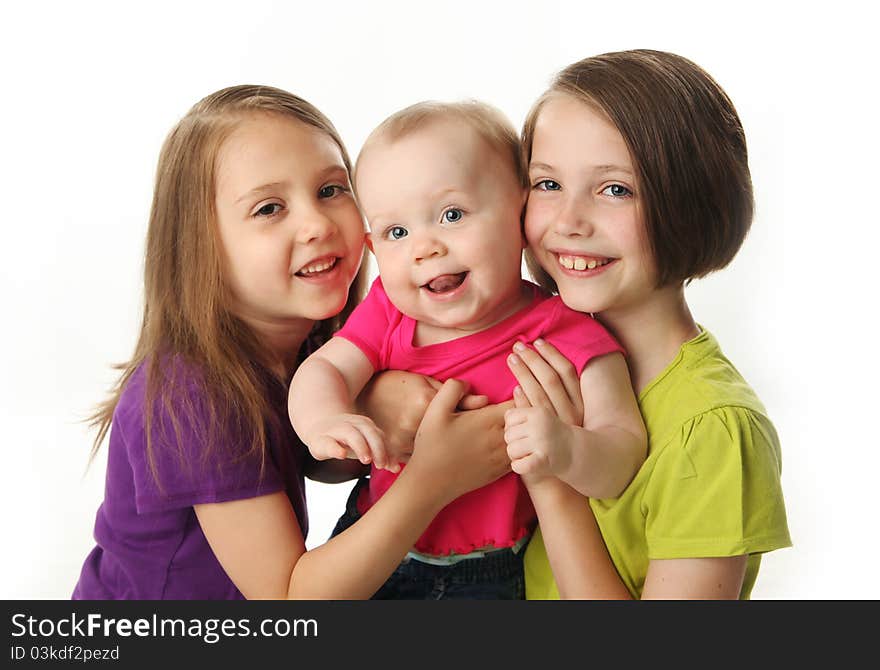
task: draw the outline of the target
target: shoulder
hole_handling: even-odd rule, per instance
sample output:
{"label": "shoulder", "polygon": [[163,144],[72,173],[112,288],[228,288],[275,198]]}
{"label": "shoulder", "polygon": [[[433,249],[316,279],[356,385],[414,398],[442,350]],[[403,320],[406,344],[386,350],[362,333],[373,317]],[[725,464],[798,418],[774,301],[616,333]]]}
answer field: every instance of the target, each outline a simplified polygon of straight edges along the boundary
{"label": "shoulder", "polygon": [[768,551],[790,545],[781,481],[781,455],[777,433],[768,418],[747,407],[725,406],[703,412],[685,423],[652,463],[650,479],[641,498],[641,506],[646,512],[647,533],[652,558],[677,558],[695,556],[719,556]]}
{"label": "shoulder", "polygon": [[542,337],[555,346],[565,357],[582,359],[582,364],[586,364],[590,358],[617,351],[623,353],[623,349],[605,327],[591,315],[573,310],[566,306],[559,296],[552,296],[542,292],[536,295],[533,312],[536,318],[541,320]]}
{"label": "shoulder", "polygon": [[350,330],[365,325],[371,326],[378,322],[389,322],[399,318],[400,313],[390,300],[380,278],[376,278],[364,300],[356,307],[340,331]]}
{"label": "shoulder", "polygon": [[206,433],[207,425],[219,419],[216,412],[211,410],[206,377],[200,367],[178,355],[169,355],[156,359],[147,359],[138,366],[127,381],[120,395],[113,417],[113,428],[135,442],[141,442],[135,437],[147,431],[148,416],[154,443],[159,446],[166,442],[181,443],[196,448],[205,441],[199,437]]}
{"label": "shoulder", "polygon": [[639,403],[649,431],[655,439],[664,438],[666,433],[714,410],[719,410],[722,414],[728,409],[736,416],[762,416],[764,422],[769,423],[765,407],[755,392],[731,362],[724,355],[714,337],[705,329],[697,337],[682,346],[677,356],[664,371],[640,393]]}

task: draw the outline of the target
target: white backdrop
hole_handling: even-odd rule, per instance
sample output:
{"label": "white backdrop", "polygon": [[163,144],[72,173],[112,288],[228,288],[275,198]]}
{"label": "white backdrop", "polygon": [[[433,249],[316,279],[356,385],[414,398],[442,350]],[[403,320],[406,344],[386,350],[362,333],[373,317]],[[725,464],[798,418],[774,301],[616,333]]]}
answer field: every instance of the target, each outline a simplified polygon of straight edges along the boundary
{"label": "white backdrop", "polygon": [[[354,155],[372,126],[392,111],[423,98],[479,97],[503,109],[517,126],[555,71],[577,59],[612,50],[646,47],[678,52],[704,66],[730,94],[746,127],[757,201],[757,219],[740,255],[728,270],[693,285],[688,292],[694,314],[714,334],[764,401],[782,436],[784,489],[794,547],[767,555],[754,592],[756,598],[878,598],[880,590],[874,578],[878,541],[874,488],[880,459],[869,394],[879,370],[874,356],[878,219],[875,197],[878,147],[875,111],[862,89],[876,87],[874,36],[856,3],[835,2],[832,8],[775,9],[772,3],[728,3],[723,11],[706,2],[471,1],[414,2],[152,2],[146,3],[31,3],[27,9],[5,7],[0,33],[3,79],[0,112],[0,208],[4,230],[0,239],[2,396],[0,402],[3,449],[0,477],[3,549],[0,553],[0,598],[68,598],[89,548],[94,515],[102,497],[106,450],[86,472],[91,435],[80,421],[114,381],[111,363],[125,361],[132,351],[140,318],[143,241],[157,156],[164,135],[189,106],[209,92],[234,83],[264,83],[286,88],[312,101],[333,120]],[[326,539],[350,486],[310,485],[311,547]]]}

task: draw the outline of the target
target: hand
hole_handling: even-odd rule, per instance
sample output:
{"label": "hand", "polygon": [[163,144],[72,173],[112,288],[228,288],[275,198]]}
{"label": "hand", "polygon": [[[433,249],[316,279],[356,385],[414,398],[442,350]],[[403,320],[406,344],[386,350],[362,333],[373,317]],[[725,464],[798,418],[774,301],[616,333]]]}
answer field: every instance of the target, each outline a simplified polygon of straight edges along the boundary
{"label": "hand", "polygon": [[[441,383],[430,377],[403,371],[386,371],[373,376],[358,398],[358,406],[385,433],[385,445],[389,462],[407,463],[413,451],[415,436],[427,408],[441,387]],[[481,395],[466,395],[458,404],[459,409],[475,409],[483,407],[488,403],[488,397]]]}
{"label": "hand", "polygon": [[466,391],[466,384],[452,379],[446,381],[429,405],[417,432],[414,453],[403,475],[423,477],[426,486],[440,486],[439,495],[449,502],[470,491],[488,484],[511,471],[503,438],[504,412],[512,403],[488,406],[480,409],[456,413],[455,411]]}
{"label": "hand", "polygon": [[514,392],[515,408],[505,411],[505,427],[504,436],[512,470],[523,477],[524,483],[531,487],[547,476],[557,476],[567,468],[571,461],[571,450],[572,427],[560,419],[551,409],[531,406],[523,391],[518,386]]}
{"label": "hand", "polygon": [[372,463],[375,467],[387,469],[393,472],[399,471],[400,467],[396,462],[390,460],[387,453],[384,434],[373,422],[370,418],[357,414],[338,414],[316,422],[310,427],[308,435],[302,437],[312,456],[317,460],[354,458],[365,464]]}
{"label": "hand", "polygon": [[550,344],[538,338],[535,342],[537,351],[530,349],[521,343],[514,344],[514,353],[508,357],[508,364],[528,402],[528,406],[550,410],[564,422],[572,425],[583,426],[584,407],[579,378],[572,363]]}

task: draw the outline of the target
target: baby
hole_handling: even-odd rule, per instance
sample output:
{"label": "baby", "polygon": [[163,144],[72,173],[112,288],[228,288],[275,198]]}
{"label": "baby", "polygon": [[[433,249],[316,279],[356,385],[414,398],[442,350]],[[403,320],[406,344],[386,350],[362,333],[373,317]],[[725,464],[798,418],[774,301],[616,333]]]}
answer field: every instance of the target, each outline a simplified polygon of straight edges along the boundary
{"label": "baby", "polygon": [[[595,451],[595,458],[572,458],[563,467],[587,466],[608,473],[608,490],[583,494],[617,495],[633,475],[645,454],[644,432],[619,345],[593,318],[573,311],[520,276],[524,240],[520,221],[529,187],[517,135],[503,115],[487,105],[474,102],[450,104],[427,102],[408,107],[383,122],[367,139],[358,159],[354,184],[369,226],[368,241],[380,273],[366,298],[335,337],[303,362],[290,384],[289,411],[294,428],[316,459],[355,457],[372,464],[371,477],[356,497],[356,514],[364,514],[389,488],[401,466],[386,451],[382,433],[369,418],[356,414],[353,401],[374,373],[389,369],[419,373],[442,381],[453,378],[468,382],[472,393],[486,395],[492,404],[510,400],[517,384],[506,363],[515,345],[542,339],[553,344],[573,365],[591,394],[611,393],[596,408],[616,407],[606,422],[593,414],[589,441],[580,449]],[[491,484],[458,498],[437,515],[378,597],[518,598],[523,594],[521,551],[536,525],[536,515],[521,477],[511,472]],[[529,477],[563,475],[547,463],[530,471]]]}

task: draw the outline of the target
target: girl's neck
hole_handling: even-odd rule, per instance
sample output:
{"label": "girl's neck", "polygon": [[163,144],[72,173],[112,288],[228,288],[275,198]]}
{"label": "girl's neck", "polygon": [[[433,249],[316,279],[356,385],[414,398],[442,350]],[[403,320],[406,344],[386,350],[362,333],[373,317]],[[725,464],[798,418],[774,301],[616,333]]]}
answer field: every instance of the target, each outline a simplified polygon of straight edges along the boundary
{"label": "girl's neck", "polygon": [[286,380],[295,363],[303,343],[310,332],[315,322],[307,319],[300,319],[282,322],[261,320],[250,317],[242,317],[265,346],[269,358],[266,362],[270,369],[282,378]]}
{"label": "girl's neck", "polygon": [[673,361],[683,344],[696,336],[700,332],[685,301],[683,285],[657,289],[643,302],[629,307],[608,310],[599,315],[599,319],[615,336],[627,352],[627,360],[634,389],[637,395]]}

